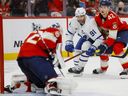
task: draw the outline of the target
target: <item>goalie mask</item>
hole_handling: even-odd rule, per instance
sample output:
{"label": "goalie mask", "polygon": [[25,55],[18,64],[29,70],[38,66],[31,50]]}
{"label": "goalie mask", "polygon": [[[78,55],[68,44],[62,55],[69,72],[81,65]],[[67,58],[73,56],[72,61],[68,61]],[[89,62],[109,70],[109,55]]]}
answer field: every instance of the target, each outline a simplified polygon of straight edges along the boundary
{"label": "goalie mask", "polygon": [[63,30],[60,24],[59,23],[55,23],[53,24],[49,27],[55,28],[59,30],[62,36]]}

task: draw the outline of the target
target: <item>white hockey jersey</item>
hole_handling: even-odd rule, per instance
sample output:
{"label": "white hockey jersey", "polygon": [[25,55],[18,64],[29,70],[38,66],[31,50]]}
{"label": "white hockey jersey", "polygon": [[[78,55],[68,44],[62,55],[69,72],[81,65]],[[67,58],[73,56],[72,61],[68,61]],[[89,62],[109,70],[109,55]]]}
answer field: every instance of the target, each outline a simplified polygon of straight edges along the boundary
{"label": "white hockey jersey", "polygon": [[90,16],[84,15],[86,16],[86,20],[84,25],[80,25],[80,23],[78,22],[76,17],[73,17],[69,24],[68,29],[66,34],[66,38],[67,40],[71,40],[72,41],[75,34],[77,34],[82,37],[85,35],[89,38],[90,38],[94,41],[95,41],[93,45],[96,47],[97,47],[103,42],[103,38],[100,32],[94,19],[89,17]]}
{"label": "white hockey jersey", "polygon": [[84,27],[88,25],[90,18],[86,15],[85,14],[86,18],[86,21],[84,25],[82,25],[78,22],[76,17],[74,16],[71,20],[69,24],[68,29],[66,35],[67,40],[72,40],[74,35],[77,34],[82,37],[83,36],[86,34],[83,32]]}

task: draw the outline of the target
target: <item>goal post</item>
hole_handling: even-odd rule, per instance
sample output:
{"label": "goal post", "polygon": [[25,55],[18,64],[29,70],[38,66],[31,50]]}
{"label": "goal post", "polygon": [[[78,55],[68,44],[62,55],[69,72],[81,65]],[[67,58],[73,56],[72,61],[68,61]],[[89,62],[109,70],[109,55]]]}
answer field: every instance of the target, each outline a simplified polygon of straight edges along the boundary
{"label": "goal post", "polygon": [[2,24],[3,26],[2,20],[2,16],[0,14],[0,93],[4,93],[4,56],[3,52],[4,54],[3,49],[3,28]]}

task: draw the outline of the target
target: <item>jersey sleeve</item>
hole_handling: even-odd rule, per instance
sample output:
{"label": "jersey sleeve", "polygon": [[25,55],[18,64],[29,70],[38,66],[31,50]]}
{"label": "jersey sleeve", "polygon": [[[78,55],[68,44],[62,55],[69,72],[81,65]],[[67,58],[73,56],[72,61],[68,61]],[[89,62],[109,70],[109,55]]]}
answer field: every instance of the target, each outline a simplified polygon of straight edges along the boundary
{"label": "jersey sleeve", "polygon": [[74,29],[77,29],[77,24],[76,26],[75,18],[72,18],[72,19],[69,24],[68,27],[67,31],[65,35],[66,35],[66,41],[69,40],[71,40],[72,42],[73,38],[74,34],[75,36],[76,30]]}

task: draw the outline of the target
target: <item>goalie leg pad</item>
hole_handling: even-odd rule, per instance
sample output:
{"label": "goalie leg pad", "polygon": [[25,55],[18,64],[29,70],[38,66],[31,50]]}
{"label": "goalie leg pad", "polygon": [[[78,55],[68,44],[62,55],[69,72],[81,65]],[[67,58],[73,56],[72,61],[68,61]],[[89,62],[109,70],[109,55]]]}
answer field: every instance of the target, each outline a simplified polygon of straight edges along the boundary
{"label": "goalie leg pad", "polygon": [[18,89],[20,86],[20,84],[26,82],[27,80],[26,76],[22,74],[14,74],[16,75],[12,75],[11,87],[12,86],[16,86]]}

